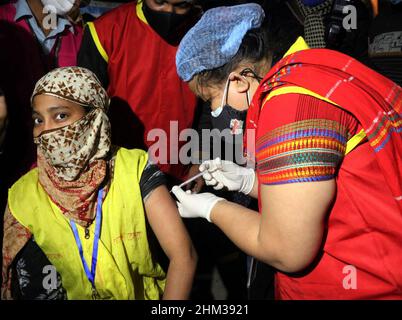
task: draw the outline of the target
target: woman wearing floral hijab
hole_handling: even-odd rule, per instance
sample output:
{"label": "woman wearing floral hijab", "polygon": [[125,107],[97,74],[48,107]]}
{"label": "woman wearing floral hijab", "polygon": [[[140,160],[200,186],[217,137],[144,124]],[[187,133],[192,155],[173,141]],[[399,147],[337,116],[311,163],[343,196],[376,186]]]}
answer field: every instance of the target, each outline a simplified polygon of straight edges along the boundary
{"label": "woman wearing floral hijab", "polygon": [[[109,99],[95,75],[87,69],[76,67],[54,69],[37,82],[32,98],[34,129],[34,141],[37,146],[38,166],[16,182],[10,190],[5,216],[3,251],[3,272],[2,299],[160,299],[188,299],[196,264],[196,255],[178,213],[174,202],[164,184],[164,177],[157,168],[148,161],[147,153],[140,150],[130,150],[111,146],[109,121],[106,115]],[[167,275],[152,256],[150,248],[148,223],[170,261]]]}

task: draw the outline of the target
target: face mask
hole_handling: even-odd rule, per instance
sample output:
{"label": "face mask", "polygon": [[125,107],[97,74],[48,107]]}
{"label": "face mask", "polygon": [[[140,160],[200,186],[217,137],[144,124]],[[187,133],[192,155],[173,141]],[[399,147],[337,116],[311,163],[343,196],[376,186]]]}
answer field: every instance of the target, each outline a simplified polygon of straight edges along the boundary
{"label": "face mask", "polygon": [[164,12],[153,10],[149,8],[144,0],[142,9],[145,17],[150,26],[167,42],[172,45],[178,45],[181,39],[185,34],[195,23],[198,16],[197,11],[194,9],[185,14],[177,14],[173,12]]}
{"label": "face mask", "polygon": [[41,0],[42,3],[44,7],[48,7],[49,8],[53,11],[55,10],[56,14],[62,16],[64,16],[71,11],[75,2],[75,0]]}
{"label": "face mask", "polygon": [[57,176],[66,181],[74,181],[87,167],[94,160],[104,159],[110,149],[111,144],[110,137],[110,123],[105,113],[99,109],[95,108],[82,118],[71,124],[61,128],[44,132],[38,137],[34,138],[34,142],[37,146],[38,150],[44,157],[49,165],[53,167]]}
{"label": "face mask", "polygon": [[[247,114],[247,110],[238,110],[232,107],[226,103],[227,99],[228,89],[230,81],[228,78],[226,85],[224,93],[222,99],[221,106],[216,110],[211,112],[212,118],[212,127],[222,131],[226,129],[230,129],[232,135],[238,135],[243,133],[243,129]],[[250,103],[249,89],[247,92],[247,104],[249,107]]]}

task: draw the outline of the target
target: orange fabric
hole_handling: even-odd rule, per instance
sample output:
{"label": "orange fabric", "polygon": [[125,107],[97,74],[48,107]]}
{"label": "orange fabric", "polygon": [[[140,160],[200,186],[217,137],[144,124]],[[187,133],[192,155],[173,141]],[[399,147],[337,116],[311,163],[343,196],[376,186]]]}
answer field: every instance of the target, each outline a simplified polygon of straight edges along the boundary
{"label": "orange fabric", "polygon": [[278,184],[329,180],[335,177],[339,166],[345,155],[347,142],[357,131],[359,126],[357,121],[352,115],[325,101],[303,94],[286,94],[274,97],[269,102],[269,106],[261,111],[256,138],[256,152],[258,181],[263,184],[271,185]]}

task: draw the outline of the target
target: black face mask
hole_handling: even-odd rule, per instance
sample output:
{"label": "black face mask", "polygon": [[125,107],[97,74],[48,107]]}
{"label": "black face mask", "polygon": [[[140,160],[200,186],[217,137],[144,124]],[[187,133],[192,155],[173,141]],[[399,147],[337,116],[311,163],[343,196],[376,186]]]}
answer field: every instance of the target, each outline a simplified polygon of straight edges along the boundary
{"label": "black face mask", "polygon": [[167,42],[172,45],[178,45],[180,41],[185,34],[195,23],[199,17],[201,13],[195,9],[191,9],[188,13],[184,14],[177,14],[173,12],[165,12],[157,11],[152,9],[146,4],[144,0],[142,8],[145,17],[147,21],[152,28],[157,33]]}
{"label": "black face mask", "polygon": [[230,129],[232,135],[238,135],[243,133],[244,125],[246,118],[248,110],[244,110],[240,111],[226,104],[224,105],[220,114],[216,117],[212,115],[212,127],[222,131],[226,129]]}
{"label": "black face mask", "polygon": [[[236,135],[243,134],[244,124],[246,120],[248,109],[244,110],[238,110],[227,104],[227,96],[230,82],[228,78],[225,88],[222,99],[221,107],[218,109],[221,109],[220,113],[216,115],[219,111],[215,110],[215,111],[211,113],[211,117],[212,127],[222,131],[229,128],[232,135]],[[244,77],[250,76],[254,78],[260,82],[261,78],[253,71],[249,68],[246,68],[240,72],[240,75]],[[247,104],[249,107],[251,100],[250,102],[249,92],[247,92]]]}

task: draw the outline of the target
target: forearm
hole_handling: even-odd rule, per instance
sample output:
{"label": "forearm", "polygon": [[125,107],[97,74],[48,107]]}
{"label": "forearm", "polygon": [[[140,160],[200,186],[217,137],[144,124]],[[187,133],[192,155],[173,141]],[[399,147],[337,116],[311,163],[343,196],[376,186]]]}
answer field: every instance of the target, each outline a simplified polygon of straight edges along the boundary
{"label": "forearm", "polygon": [[[277,263],[274,253],[274,250],[268,251],[265,245],[262,245],[259,237],[261,220],[261,215],[257,212],[228,201],[221,201],[216,204],[211,213],[211,221],[215,224],[230,238],[233,243],[246,253],[258,259],[276,267]],[[274,239],[270,240],[269,235],[265,235],[264,241],[275,243]]]}
{"label": "forearm", "polygon": [[296,272],[305,268],[313,259],[317,252],[322,237],[323,227],[321,223],[314,224],[308,232],[312,235],[299,236],[301,231],[295,229],[292,234],[272,218],[270,222],[264,221],[261,214],[236,204],[226,201],[221,201],[216,204],[211,213],[211,221],[219,227],[242,251],[275,268],[284,272]]}
{"label": "forearm", "polygon": [[168,269],[165,290],[163,296],[163,300],[182,300],[189,299],[190,294],[197,263],[197,257],[194,249],[192,249],[190,253],[187,257],[180,257],[176,259],[171,259]]}

